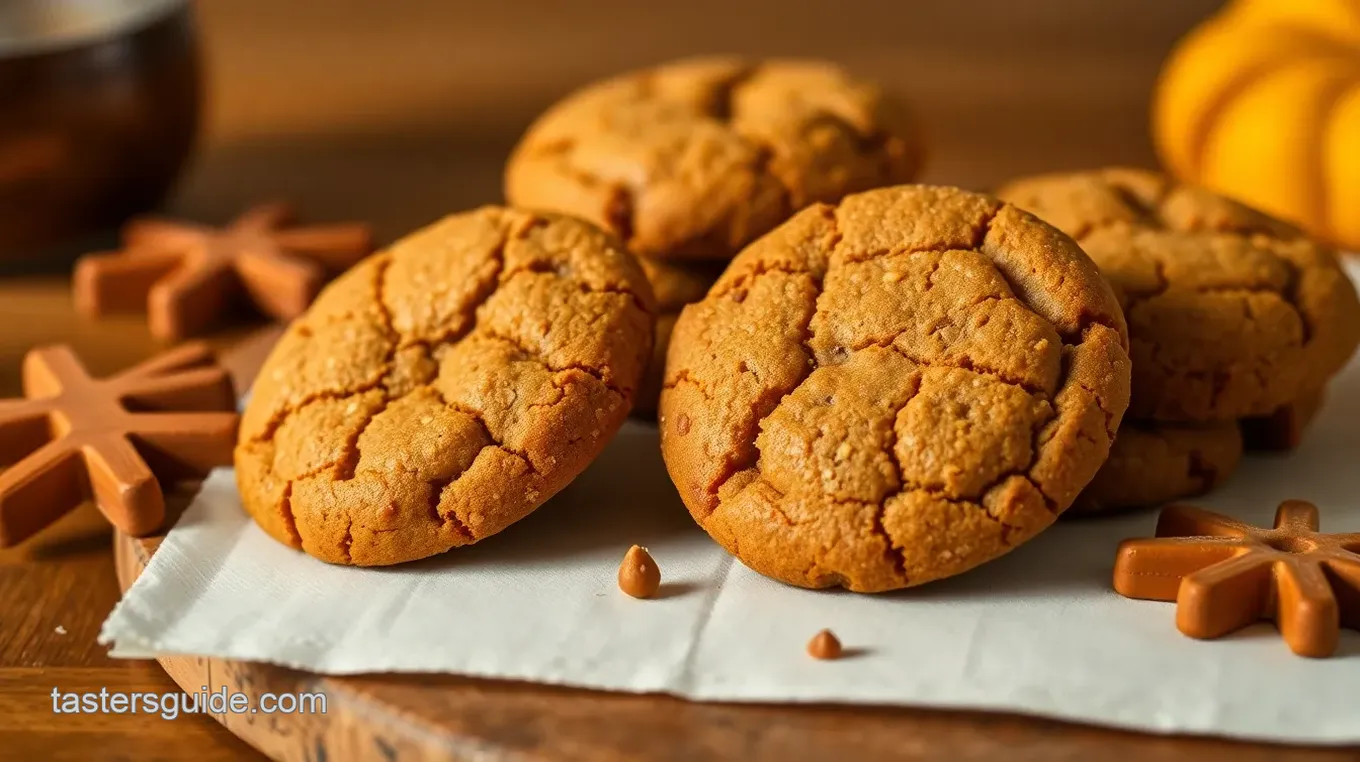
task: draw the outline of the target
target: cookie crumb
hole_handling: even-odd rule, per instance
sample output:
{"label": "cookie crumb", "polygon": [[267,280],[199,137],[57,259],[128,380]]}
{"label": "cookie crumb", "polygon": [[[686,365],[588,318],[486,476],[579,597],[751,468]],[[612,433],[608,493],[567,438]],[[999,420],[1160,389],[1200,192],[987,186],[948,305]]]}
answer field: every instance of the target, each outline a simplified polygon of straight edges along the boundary
{"label": "cookie crumb", "polygon": [[58,624],[54,629],[55,633],[59,635],[66,635],[67,631],[65,627]]}
{"label": "cookie crumb", "polygon": [[646,599],[655,596],[660,587],[661,579],[659,569],[647,550],[634,544],[626,553],[618,572],[618,585],[621,591],[634,598]]}
{"label": "cookie crumb", "polygon": [[807,646],[807,651],[810,656],[819,660],[833,660],[839,658],[842,654],[842,644],[830,630],[824,628],[810,640]]}

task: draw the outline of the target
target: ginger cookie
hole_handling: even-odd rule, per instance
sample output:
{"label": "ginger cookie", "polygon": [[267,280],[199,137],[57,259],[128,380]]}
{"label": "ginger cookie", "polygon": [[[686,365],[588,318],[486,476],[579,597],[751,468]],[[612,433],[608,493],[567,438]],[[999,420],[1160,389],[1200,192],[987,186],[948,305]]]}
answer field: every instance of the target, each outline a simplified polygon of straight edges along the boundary
{"label": "ginger cookie", "polygon": [[691,263],[669,262],[640,258],[639,263],[655,294],[658,310],[652,357],[635,401],[633,415],[639,418],[654,418],[663,382],[666,351],[675,322],[681,309],[687,304],[701,300],[723,271],[726,262],[699,262]]}
{"label": "ginger cookie", "polygon": [[1200,495],[1218,487],[1236,470],[1243,453],[1243,434],[1236,421],[1201,424],[1175,424],[1126,420],[1119,430],[1108,459],[1069,511],[1068,516],[1104,513],[1158,505],[1182,498]]}
{"label": "ginger cookie", "polygon": [[833,202],[852,192],[909,181],[919,172],[921,156],[916,126],[903,107],[871,83],[853,78],[836,65],[817,61],[773,60],[760,62],[723,58],[685,60],[595,83],[555,104],[531,126],[507,163],[504,192],[511,205],[560,211],[590,220],[618,234],[638,256],[663,259],[730,259],[739,249],[812,202]]}
{"label": "ginger cookie", "polygon": [[310,309],[289,327],[260,372],[243,419],[235,460],[244,506],[275,539],[328,562],[369,566],[412,561],[487,538],[528,514],[571,481],[597,456],[625,419],[650,354],[654,311],[652,292],[635,261],[614,237],[582,221],[551,214],[488,207],[445,218],[361,262],[325,289]]}
{"label": "ginger cookie", "polygon": [[1296,229],[1245,206],[1199,188],[1177,184],[1157,174],[1138,170],[1109,169],[1087,172],[1042,176],[1016,181],[998,194],[1062,229],[1078,241],[1120,293],[1129,326],[1134,376],[1130,418],[1184,421],[1217,421],[1268,415],[1321,385],[1344,365],[1360,341],[1360,300],[1332,251],[1303,237]]}
{"label": "ginger cookie", "polygon": [[903,588],[958,574],[1005,553],[1049,526],[1070,505],[1105,460],[1127,404],[1130,376],[1126,330],[1117,300],[1094,264],[1070,238],[1026,212],[987,196],[943,187],[901,186],[851,195],[835,206],[814,204],[740,253],[703,301],[683,309],[670,344],[660,415],[662,452],[670,475],[693,517],[724,547],[761,574],[807,588],[842,586],[862,593]]}

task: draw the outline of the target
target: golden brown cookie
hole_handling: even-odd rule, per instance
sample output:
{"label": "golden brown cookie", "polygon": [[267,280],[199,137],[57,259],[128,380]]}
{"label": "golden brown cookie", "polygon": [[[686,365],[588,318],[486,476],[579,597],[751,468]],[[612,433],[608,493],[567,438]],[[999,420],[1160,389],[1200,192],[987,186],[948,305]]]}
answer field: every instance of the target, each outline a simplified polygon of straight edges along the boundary
{"label": "golden brown cookie", "polygon": [[1125,325],[1116,300],[1095,266],[1068,237],[1027,213],[986,196],[949,188],[904,185],[852,195],[836,206],[814,204],[739,254],[705,299],[683,310],[670,345],[660,416],[662,450],[668,471],[694,518],[722,545],[759,573],[802,587],[843,586],[862,593],[902,588],[957,574],[1005,553],[1042,530],[1070,505],[1104,461],[1128,401],[1129,373]]}
{"label": "golden brown cookie", "polygon": [[756,62],[726,58],[690,59],[613,78],[584,88],[553,106],[532,125],[511,157],[505,175],[506,199],[517,206],[558,210],[587,219],[615,232],[639,256],[670,259],[730,259],[739,249],[809,203],[838,200],[847,193],[914,179],[921,163],[917,128],[902,107],[873,86],[826,62],[784,60]]}
{"label": "golden brown cookie", "polygon": [[654,418],[663,382],[666,352],[674,325],[681,309],[687,304],[701,300],[723,271],[727,262],[668,262],[643,258],[639,261],[656,297],[658,313],[651,360],[635,399],[633,414],[639,418]]}
{"label": "golden brown cookie", "polygon": [[1073,236],[1118,288],[1129,325],[1134,373],[1130,418],[1182,421],[1220,421],[1268,414],[1322,384],[1344,364],[1360,341],[1360,305],[1354,288],[1331,251],[1303,237],[1296,229],[1226,198],[1140,170],[1110,169],[1089,172],[1040,176],[1011,183],[998,195],[1031,211]]}
{"label": "golden brown cookie", "polygon": [[415,560],[490,537],[534,510],[582,471],[624,422],[650,353],[654,307],[651,291],[635,261],[611,235],[576,219],[490,207],[445,218],[361,262],[325,290],[311,308],[289,327],[258,375],[243,421],[235,458],[242,501],[255,520],[275,539],[329,562],[370,566]]}
{"label": "golden brown cookie", "polygon": [[1182,498],[1200,495],[1218,487],[1236,470],[1243,453],[1243,436],[1236,421],[1201,424],[1178,424],[1126,420],[1119,430],[1108,459],[1068,512],[1068,516],[1115,512],[1135,508],[1154,506]]}

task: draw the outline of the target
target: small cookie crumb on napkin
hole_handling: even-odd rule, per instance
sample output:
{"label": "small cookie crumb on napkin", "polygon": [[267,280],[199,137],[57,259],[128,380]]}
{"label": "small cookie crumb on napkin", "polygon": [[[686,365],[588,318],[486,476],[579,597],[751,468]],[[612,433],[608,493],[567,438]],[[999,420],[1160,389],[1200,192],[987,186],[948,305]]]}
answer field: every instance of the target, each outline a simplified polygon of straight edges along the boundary
{"label": "small cookie crumb on napkin", "polygon": [[[665,692],[700,700],[869,703],[1011,711],[1145,731],[1209,734],[1277,742],[1336,744],[1360,742],[1360,710],[1353,698],[1360,676],[1360,633],[1346,630],[1332,660],[1309,660],[1292,655],[1267,623],[1214,642],[1193,641],[1176,632],[1172,604],[1122,599],[1110,586],[1115,549],[1124,538],[1151,535],[1157,512],[1060,523],[1020,549],[965,575],[897,593],[871,596],[793,588],[761,577],[735,562],[694,525],[665,476],[653,428],[630,422],[590,470],[537,513],[486,542],[411,565],[382,569],[329,566],[270,540],[242,511],[231,471],[217,471],[105,624],[100,637],[120,658],[179,653],[270,662],[324,673],[445,672],[632,692]],[[1318,504],[1325,532],[1360,531],[1360,358],[1355,358],[1329,388],[1326,406],[1296,452],[1250,457],[1225,488],[1196,504],[1252,522],[1268,522],[1280,500],[1298,498]],[[654,600],[636,601],[618,592],[619,558],[633,544],[647,547],[665,574]],[[855,657],[823,664],[804,654],[809,634],[829,626],[856,649]]]}

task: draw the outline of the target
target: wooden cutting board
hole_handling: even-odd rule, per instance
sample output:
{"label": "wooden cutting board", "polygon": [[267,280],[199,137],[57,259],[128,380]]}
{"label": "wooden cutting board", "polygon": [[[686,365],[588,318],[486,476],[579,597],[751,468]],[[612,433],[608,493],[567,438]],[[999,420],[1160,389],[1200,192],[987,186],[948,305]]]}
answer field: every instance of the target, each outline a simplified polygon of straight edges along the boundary
{"label": "wooden cutting board", "polygon": [[[156,660],[185,692],[241,692],[257,707],[261,694],[325,693],[325,714],[215,714],[227,729],[274,759],[289,762],[407,762],[431,760],[616,762],[643,760],[686,762],[709,759],[767,762],[857,761],[946,759],[955,762],[1004,759],[1012,762],[1097,759],[1221,762],[1288,760],[1327,762],[1360,759],[1360,748],[1309,749],[1137,734],[1009,715],[867,707],[748,705],[696,703],[658,695],[639,696],[437,675],[329,677],[269,665],[187,656],[165,656]],[[273,328],[261,330],[222,356],[241,389],[247,388],[279,332]],[[114,550],[119,585],[126,592],[146,566],[163,538],[135,539],[115,533]]]}

